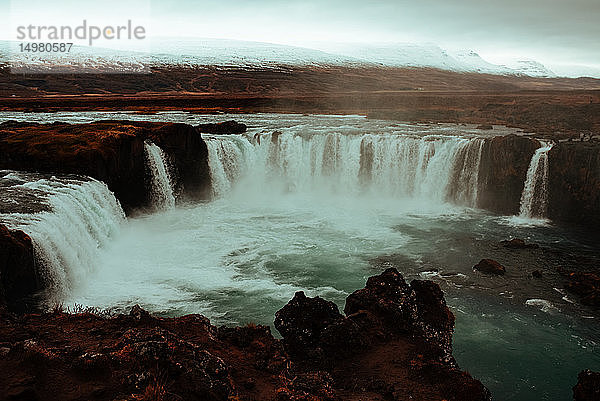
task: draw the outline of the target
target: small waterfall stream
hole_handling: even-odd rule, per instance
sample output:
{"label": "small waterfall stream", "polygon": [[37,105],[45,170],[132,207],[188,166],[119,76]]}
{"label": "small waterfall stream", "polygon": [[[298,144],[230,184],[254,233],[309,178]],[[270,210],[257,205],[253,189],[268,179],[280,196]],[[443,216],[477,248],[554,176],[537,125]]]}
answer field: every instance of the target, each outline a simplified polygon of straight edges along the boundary
{"label": "small waterfall stream", "polygon": [[532,158],[528,169],[525,183],[520,202],[520,212],[518,216],[528,218],[541,218],[546,217],[548,198],[548,151],[552,148],[553,144],[540,141],[541,146],[537,149]]}
{"label": "small waterfall stream", "polygon": [[161,148],[150,142],[145,142],[145,152],[147,164],[151,178],[151,198],[153,206],[158,209],[169,209],[175,207],[175,198],[173,188],[173,178],[168,167],[167,157]]}

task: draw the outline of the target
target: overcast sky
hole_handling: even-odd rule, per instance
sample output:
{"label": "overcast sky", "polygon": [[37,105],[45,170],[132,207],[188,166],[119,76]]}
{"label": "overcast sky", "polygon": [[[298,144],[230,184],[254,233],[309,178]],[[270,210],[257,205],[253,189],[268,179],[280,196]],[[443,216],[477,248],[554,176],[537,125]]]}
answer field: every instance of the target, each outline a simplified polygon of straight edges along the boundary
{"label": "overcast sky", "polygon": [[[12,25],[17,21],[39,17],[45,21],[70,17],[74,19],[90,18],[129,18],[149,24],[149,36],[184,36],[237,39],[309,46],[316,41],[355,42],[420,42],[434,43],[446,48],[462,48],[475,50],[488,61],[499,63],[518,58],[535,59],[557,70],[563,65],[579,65],[600,68],[600,0],[378,0],[369,2],[362,0],[307,0],[303,1],[283,0],[119,0],[88,1],[58,0],[0,0],[3,6],[0,10],[1,15],[11,15]],[[6,24],[1,24],[6,27],[0,33],[7,39]]]}

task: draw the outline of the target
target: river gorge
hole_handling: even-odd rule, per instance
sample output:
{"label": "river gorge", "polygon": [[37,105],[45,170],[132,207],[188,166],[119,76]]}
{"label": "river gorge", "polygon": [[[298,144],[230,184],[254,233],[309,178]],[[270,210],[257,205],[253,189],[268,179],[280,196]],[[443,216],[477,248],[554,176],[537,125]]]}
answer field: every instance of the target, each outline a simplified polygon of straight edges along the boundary
{"label": "river gorge", "polygon": [[[598,142],[566,142],[496,125],[492,130],[453,124],[412,124],[354,116],[247,114],[225,116],[167,112],[150,115],[120,112],[1,113],[0,144],[0,224],[31,236],[31,273],[2,273],[3,280],[19,281],[18,293],[5,289],[3,295],[9,307],[90,307],[123,313],[137,304],[157,316],[172,317],[198,312],[217,324],[236,325],[251,323],[271,325],[276,312],[299,291],[334,301],[341,309],[350,293],[364,285],[365,279],[393,266],[407,279],[434,280],[441,288],[457,321],[452,344],[458,365],[479,379],[498,400],[569,399],[576,375],[582,368],[600,369],[597,303],[581,303],[577,294],[565,291],[565,272],[580,272],[600,261],[599,237],[592,227],[600,222],[600,155]],[[193,127],[233,119],[249,127],[244,133],[209,133]],[[503,276],[486,275],[472,268],[485,257],[497,260],[507,269]],[[501,242],[514,237],[539,246],[514,249]],[[12,131],[35,137],[25,145],[14,139]],[[55,142],[58,150],[40,150],[37,140]],[[89,146],[75,134],[87,135],[88,131],[97,135]]]}

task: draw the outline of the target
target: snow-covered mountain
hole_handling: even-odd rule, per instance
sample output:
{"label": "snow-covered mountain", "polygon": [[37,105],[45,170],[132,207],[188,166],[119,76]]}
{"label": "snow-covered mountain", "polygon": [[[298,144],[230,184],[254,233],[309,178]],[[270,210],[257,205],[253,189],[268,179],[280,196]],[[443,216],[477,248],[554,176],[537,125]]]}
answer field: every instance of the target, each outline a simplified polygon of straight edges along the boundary
{"label": "snow-covered mountain", "polygon": [[300,66],[427,67],[452,71],[510,75],[523,75],[539,77],[551,77],[556,75],[540,63],[533,61],[517,61],[514,65],[506,66],[489,63],[473,51],[449,51],[433,44],[414,44],[410,43],[388,44],[339,44],[317,45],[313,48],[290,46],[268,43],[215,39],[151,40],[147,47],[136,51],[115,50],[96,47],[74,46],[70,53],[21,53],[16,42],[0,42],[0,60],[5,59],[14,69],[42,72],[144,72],[155,66],[208,66],[254,68],[276,68]]}
{"label": "snow-covered mountain", "polygon": [[542,64],[536,61],[532,60],[516,60],[515,62],[508,65],[507,66],[509,69],[521,72],[524,75],[535,77],[556,77],[557,75],[552,71]]}
{"label": "snow-covered mountain", "polygon": [[368,44],[348,44],[326,45],[322,48],[330,52],[385,66],[398,67],[427,67],[462,72],[474,72],[496,74],[513,74],[521,72],[505,67],[492,64],[484,60],[475,52],[469,50],[459,51],[449,51],[433,44],[397,43],[399,44],[372,45]]}

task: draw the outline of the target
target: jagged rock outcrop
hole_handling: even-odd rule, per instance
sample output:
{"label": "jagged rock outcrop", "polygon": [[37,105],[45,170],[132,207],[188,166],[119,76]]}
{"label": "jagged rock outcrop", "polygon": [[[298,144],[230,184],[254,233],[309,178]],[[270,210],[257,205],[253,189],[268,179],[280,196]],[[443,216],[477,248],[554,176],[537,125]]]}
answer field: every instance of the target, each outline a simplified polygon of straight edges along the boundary
{"label": "jagged rock outcrop", "polygon": [[150,200],[144,150],[144,140],[150,140],[162,147],[176,167],[177,173],[177,185],[182,198],[202,199],[208,197],[210,185],[210,175],[208,165],[208,150],[200,134],[194,127],[184,124],[120,121],[99,121],[87,124],[71,124],[63,123],[43,124],[8,122],[0,124],[0,169],[7,169],[48,173],[73,174],[90,176],[106,183],[115,194],[127,212],[148,205]]}
{"label": "jagged rock outcrop", "polygon": [[548,153],[549,172],[548,217],[553,220],[596,227],[600,224],[600,142],[596,141],[584,142],[569,142],[557,143]]}
{"label": "jagged rock outcrop", "polygon": [[526,178],[528,168],[532,157],[535,151],[540,145],[536,139],[514,135],[499,136],[486,140],[482,150],[479,176],[478,207],[498,213],[510,215],[519,213],[520,200]]}
{"label": "jagged rock outcrop", "polygon": [[42,288],[36,270],[33,246],[31,238],[23,232],[18,230],[10,230],[5,226],[0,224],[0,310],[5,308],[9,310],[18,311],[22,311],[23,304],[22,299],[31,295]]}
{"label": "jagged rock outcrop", "polygon": [[[437,284],[430,281],[414,280],[408,285],[396,269],[390,268],[380,275],[369,278],[366,287],[351,294],[346,300],[345,315],[340,314],[335,304],[319,298],[309,298],[299,291],[290,302],[276,314],[275,326],[282,335],[285,348],[295,361],[299,371],[317,373],[331,373],[338,396],[352,394],[356,396],[358,388],[362,399],[390,399],[397,400],[412,399],[485,400],[490,399],[489,393],[481,383],[457,369],[452,353],[451,339],[454,326],[454,316],[446,306],[442,292]],[[385,375],[376,369],[369,370],[376,365],[386,370]],[[411,391],[419,380],[419,392]]]}
{"label": "jagged rock outcrop", "polygon": [[[49,313],[16,316],[0,313],[0,381],[0,400],[15,399],[41,400],[45,399],[78,400],[82,399],[247,400],[307,401],[360,399],[365,401],[410,399],[423,401],[448,400],[473,401],[490,400],[489,393],[481,383],[456,367],[453,361],[444,358],[444,348],[449,347],[454,318],[445,304],[441,290],[432,282],[415,280],[408,286],[394,268],[378,276],[371,278],[366,288],[353,294],[351,304],[360,309],[345,318],[333,303],[299,293],[277,314],[276,323],[284,337],[283,341],[275,339],[267,326],[215,327],[202,315],[189,315],[177,318],[157,318],[135,305],[129,314],[106,317],[83,310],[76,314],[67,314],[57,309]],[[399,326],[392,318],[400,316],[408,311],[409,322]]]}
{"label": "jagged rock outcrop", "polygon": [[600,373],[587,370],[585,370],[580,372],[578,376],[578,380],[577,384],[573,388],[573,396],[575,401],[595,401],[600,400]]}

